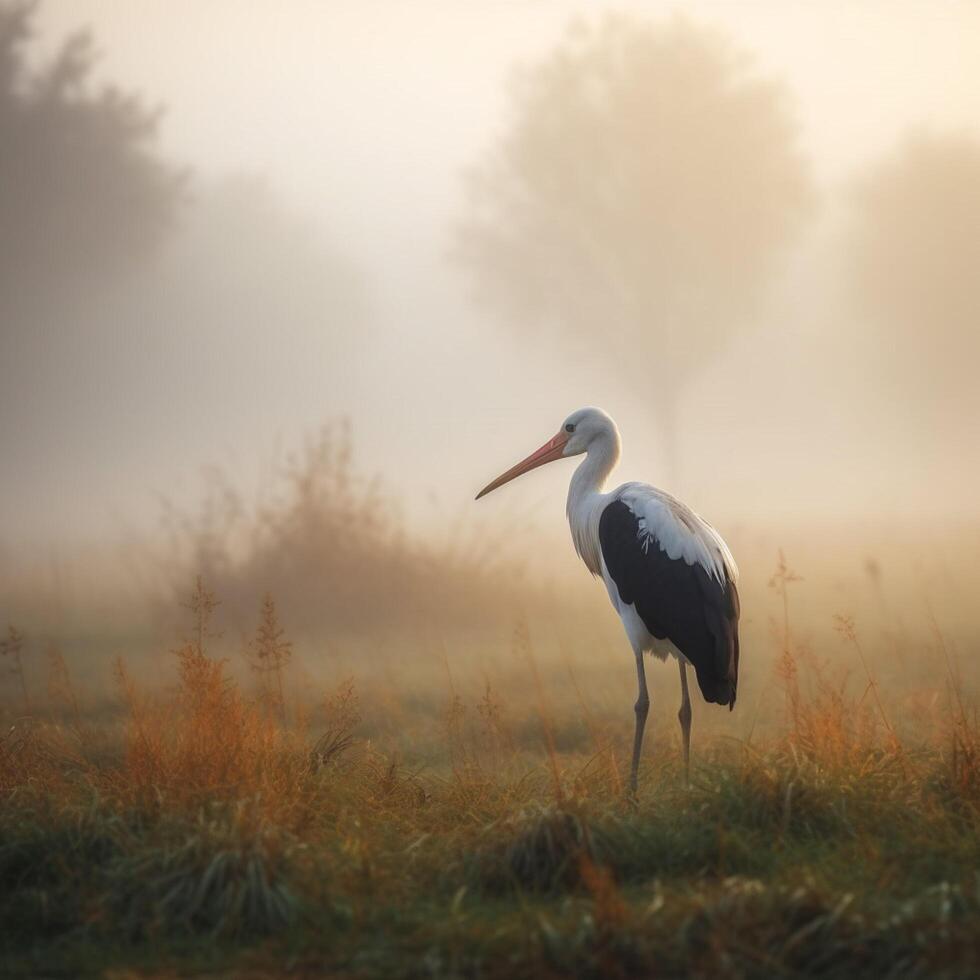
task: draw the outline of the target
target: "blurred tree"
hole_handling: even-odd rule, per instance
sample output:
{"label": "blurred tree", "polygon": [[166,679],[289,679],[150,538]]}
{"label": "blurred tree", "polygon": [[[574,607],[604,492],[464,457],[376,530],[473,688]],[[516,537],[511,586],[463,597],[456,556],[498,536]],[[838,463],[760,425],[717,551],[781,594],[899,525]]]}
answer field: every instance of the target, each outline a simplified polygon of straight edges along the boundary
{"label": "blurred tree", "polygon": [[875,328],[870,336],[876,367],[887,365],[887,380],[908,391],[915,390],[917,411],[938,400],[953,408],[976,393],[976,365],[980,356],[980,142],[966,135],[916,134],[863,175],[855,188],[848,255],[852,295]]}
{"label": "blurred tree", "polygon": [[667,469],[674,465],[676,403],[685,385],[757,309],[775,257],[800,227],[812,196],[806,168],[794,145],[794,127],[781,86],[752,75],[748,61],[719,34],[678,18],[657,26],[622,16],[610,16],[594,28],[575,26],[551,57],[519,75],[512,93],[512,123],[503,141],[469,177],[469,210],[457,233],[456,253],[475,278],[477,294],[515,321],[552,323],[566,341],[610,359],[647,390],[662,430]]}
{"label": "blurred tree", "polygon": [[143,254],[165,232],[180,196],[181,175],[152,152],[159,114],[144,107],[139,100],[112,87],[93,94],[90,81],[95,58],[91,37],[83,31],[68,38],[51,64],[34,68],[27,55],[35,3],[0,3],[0,303],[6,316],[27,313],[35,303],[62,286],[117,267]]}

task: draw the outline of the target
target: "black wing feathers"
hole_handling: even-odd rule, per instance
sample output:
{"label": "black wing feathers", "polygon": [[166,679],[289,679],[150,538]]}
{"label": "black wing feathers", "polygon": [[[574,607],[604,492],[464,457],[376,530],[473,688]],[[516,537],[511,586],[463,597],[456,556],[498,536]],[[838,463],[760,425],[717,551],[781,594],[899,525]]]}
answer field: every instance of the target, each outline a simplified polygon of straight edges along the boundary
{"label": "black wing feathers", "polygon": [[640,539],[638,519],[624,502],[617,500],[607,506],[600,517],[599,536],[603,559],[624,603],[633,605],[649,632],[658,639],[669,639],[694,666],[699,686],[706,701],[734,706],[736,694],[738,663],[738,632],[739,600],[735,584],[727,579],[724,587],[698,563],[689,566],[682,558],[670,559],[653,538],[645,549]]}

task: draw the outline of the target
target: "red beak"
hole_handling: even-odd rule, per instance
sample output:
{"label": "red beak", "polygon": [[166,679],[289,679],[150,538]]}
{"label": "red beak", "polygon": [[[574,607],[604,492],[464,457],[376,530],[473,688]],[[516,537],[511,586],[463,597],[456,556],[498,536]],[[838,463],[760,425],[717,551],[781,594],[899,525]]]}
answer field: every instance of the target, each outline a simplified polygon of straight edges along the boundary
{"label": "red beak", "polygon": [[484,488],[477,496],[477,500],[494,490],[523,474],[547,463],[562,458],[564,447],[570,437],[566,432],[560,431],[540,448],[523,460],[499,476]]}

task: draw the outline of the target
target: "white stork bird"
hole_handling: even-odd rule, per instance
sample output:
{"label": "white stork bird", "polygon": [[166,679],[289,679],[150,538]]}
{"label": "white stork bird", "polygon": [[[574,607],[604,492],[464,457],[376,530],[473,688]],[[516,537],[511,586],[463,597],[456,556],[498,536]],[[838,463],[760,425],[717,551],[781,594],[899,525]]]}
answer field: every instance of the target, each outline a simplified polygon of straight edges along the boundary
{"label": "white stork bird", "polygon": [[557,459],[586,454],[571,478],[567,501],[567,514],[575,549],[593,575],[602,575],[613,605],[621,619],[635,655],[638,684],[630,787],[635,794],[643,734],[650,706],[642,654],[649,651],[664,661],[671,654],[679,663],[682,701],[678,716],[682,728],[685,770],[689,779],[691,710],[686,666],[693,665],[704,700],[734,708],[739,661],[737,567],[729,549],[717,531],[683,503],[654,486],[631,481],[606,494],[602,488],[620,456],[620,436],[614,421],[600,408],[583,408],[571,414],[554,437],[533,453],[494,480],[479,493],[476,500],[530,470]]}

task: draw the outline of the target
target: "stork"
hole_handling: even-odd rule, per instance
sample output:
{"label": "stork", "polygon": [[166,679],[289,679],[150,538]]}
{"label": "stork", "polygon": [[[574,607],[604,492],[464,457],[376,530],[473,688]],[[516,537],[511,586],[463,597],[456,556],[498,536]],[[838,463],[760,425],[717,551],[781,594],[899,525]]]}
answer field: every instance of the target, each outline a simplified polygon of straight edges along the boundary
{"label": "stork", "polygon": [[643,737],[650,704],[643,655],[649,651],[663,661],[672,656],[679,664],[681,703],[678,717],[682,731],[685,775],[689,783],[691,716],[687,669],[692,664],[704,701],[735,707],[739,657],[737,567],[729,549],[716,530],[682,502],[662,490],[644,483],[628,482],[610,492],[603,492],[604,484],[619,459],[621,443],[618,429],[611,417],[599,408],[583,408],[569,415],[558,432],[540,448],[492,481],[477,496],[477,500],[528,471],[561,458],[586,455],[571,477],[567,500],[567,515],[575,550],[591,573],[603,579],[611,601],[621,619],[635,657],[638,691],[629,789],[635,795]]}

